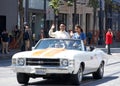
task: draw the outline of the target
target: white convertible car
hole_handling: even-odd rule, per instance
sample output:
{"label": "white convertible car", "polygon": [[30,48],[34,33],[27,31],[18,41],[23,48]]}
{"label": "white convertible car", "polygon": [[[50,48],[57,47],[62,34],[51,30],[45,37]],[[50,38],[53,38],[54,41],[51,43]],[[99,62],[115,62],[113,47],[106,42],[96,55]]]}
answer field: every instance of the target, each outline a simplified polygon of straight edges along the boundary
{"label": "white convertible car", "polygon": [[62,78],[67,80],[71,80],[72,84],[80,84],[82,80],[83,75],[92,73],[94,79],[100,79],[103,77],[104,71],[104,67],[107,61],[107,54],[102,51],[102,50],[95,48],[91,47],[87,48],[84,46],[83,41],[79,40],[71,39],[62,39],[48,38],[44,38],[46,39],[39,40],[35,46],[36,47],[32,47],[32,51],[26,51],[17,53],[13,55],[12,60],[12,68],[17,74],[17,79],[18,83],[23,84],[27,84],[29,80],[29,78],[34,78],[41,77],[47,79],[57,79],[61,77]]}

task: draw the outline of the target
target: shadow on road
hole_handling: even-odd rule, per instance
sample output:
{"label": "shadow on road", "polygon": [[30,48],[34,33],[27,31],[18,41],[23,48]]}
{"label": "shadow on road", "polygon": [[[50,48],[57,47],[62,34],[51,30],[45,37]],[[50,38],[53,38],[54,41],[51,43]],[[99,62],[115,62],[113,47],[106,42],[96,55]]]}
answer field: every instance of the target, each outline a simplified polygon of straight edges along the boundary
{"label": "shadow on road", "polygon": [[[31,82],[27,85],[21,85],[24,86],[67,86],[65,85],[70,86],[78,86],[76,85],[72,85],[71,82],[72,81],[69,81],[65,80],[67,81],[59,80],[41,80],[43,81]],[[107,82],[115,79],[119,77],[117,76],[111,76],[105,77],[102,79],[96,80],[91,77],[93,76],[85,76],[83,79],[83,80],[80,86],[96,86]]]}
{"label": "shadow on road", "polygon": [[116,65],[114,64],[119,64],[120,62],[115,62],[113,63],[108,64],[105,66]]}
{"label": "shadow on road", "polygon": [[102,78],[104,79],[94,80],[94,79],[91,81],[83,84],[80,86],[95,86],[106,83],[106,82],[119,78],[118,76],[109,76],[107,77]]}
{"label": "shadow on road", "polygon": [[[60,81],[56,80],[43,80],[41,81],[33,82],[28,84],[27,86],[34,86],[32,85],[37,86],[60,86],[69,85],[70,86],[70,82],[66,81],[58,80]],[[22,85],[25,86],[27,85]]]}

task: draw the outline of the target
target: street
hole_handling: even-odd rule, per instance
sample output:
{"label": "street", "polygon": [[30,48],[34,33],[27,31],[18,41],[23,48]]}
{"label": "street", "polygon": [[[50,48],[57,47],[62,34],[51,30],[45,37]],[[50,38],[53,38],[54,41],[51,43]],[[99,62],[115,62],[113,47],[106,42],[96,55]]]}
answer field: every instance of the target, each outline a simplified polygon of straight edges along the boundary
{"label": "street", "polygon": [[[120,79],[120,53],[112,53],[112,55],[109,55],[109,58],[107,66],[105,67],[105,71],[104,78],[99,80],[94,80],[91,75],[88,75],[84,76],[81,86],[119,86],[120,82],[119,83]],[[9,60],[4,60],[0,61],[0,85],[9,86],[21,86],[21,85],[17,83],[16,75],[11,69],[11,59],[7,59]],[[70,85],[70,82],[69,81],[67,82],[60,80],[61,81],[44,80],[41,78],[37,78],[35,79],[30,79],[28,86],[33,85],[37,86],[50,85],[57,85],[55,86],[62,85]]]}

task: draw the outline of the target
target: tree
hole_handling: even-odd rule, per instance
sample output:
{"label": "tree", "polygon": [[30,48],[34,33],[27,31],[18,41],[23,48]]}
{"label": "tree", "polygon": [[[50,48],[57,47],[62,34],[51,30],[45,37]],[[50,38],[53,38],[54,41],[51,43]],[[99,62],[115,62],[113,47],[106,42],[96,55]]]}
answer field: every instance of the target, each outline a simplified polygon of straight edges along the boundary
{"label": "tree", "polygon": [[58,15],[59,11],[59,0],[51,0],[49,4],[51,6],[54,11],[55,15]]}
{"label": "tree", "polygon": [[93,33],[94,35],[96,24],[96,15],[97,9],[99,6],[99,1],[97,0],[89,0],[88,6],[93,7]]}
{"label": "tree", "polygon": [[[73,6],[73,0],[62,0],[64,1],[60,0],[50,0],[49,5],[54,11],[55,16],[54,21],[54,22],[58,23],[58,18],[59,11],[59,7],[63,1],[67,2],[68,7],[69,6]],[[58,24],[56,24],[56,31],[57,29]]]}
{"label": "tree", "polygon": [[67,6],[73,6],[74,0],[65,0],[63,1],[67,2]]}
{"label": "tree", "polygon": [[71,19],[72,15],[71,8],[73,6],[74,0],[64,0],[67,4],[67,5],[69,8],[69,18],[70,16],[69,21],[69,29],[72,29],[73,26],[72,21],[72,17]]}
{"label": "tree", "polygon": [[56,30],[59,30],[57,29],[58,25],[58,20],[59,8],[59,0],[52,0],[49,2],[49,6],[54,10],[55,18],[54,16],[54,21],[56,25]]}
{"label": "tree", "polygon": [[[106,30],[109,26],[107,25],[109,25],[108,22],[109,24],[108,19],[108,11],[111,10],[112,11],[112,1],[110,0],[105,0],[105,26]],[[111,13],[112,13],[113,12],[111,12]]]}
{"label": "tree", "polygon": [[21,44],[23,37],[23,30],[24,20],[23,22],[24,16],[24,11],[23,4],[23,0],[18,0],[18,13],[20,17],[20,31],[21,29],[20,35],[15,44],[13,45],[15,46],[19,44],[21,45],[19,46],[22,46],[22,42]]}
{"label": "tree", "polygon": [[18,9],[19,13],[18,11],[20,18],[20,28],[23,28],[24,20],[23,22],[24,16],[24,11],[23,4],[23,0],[18,0]]}

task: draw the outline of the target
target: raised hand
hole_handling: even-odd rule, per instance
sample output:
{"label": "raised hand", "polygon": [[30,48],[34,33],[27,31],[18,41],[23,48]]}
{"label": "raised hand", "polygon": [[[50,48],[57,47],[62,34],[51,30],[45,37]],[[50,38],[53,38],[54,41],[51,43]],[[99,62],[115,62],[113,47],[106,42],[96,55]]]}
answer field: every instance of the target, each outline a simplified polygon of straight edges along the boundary
{"label": "raised hand", "polygon": [[55,27],[54,23],[53,25],[52,23],[51,29],[54,29]]}

